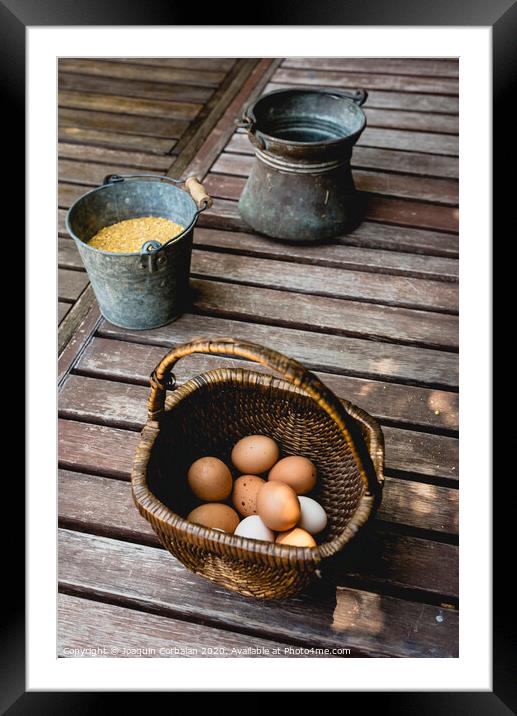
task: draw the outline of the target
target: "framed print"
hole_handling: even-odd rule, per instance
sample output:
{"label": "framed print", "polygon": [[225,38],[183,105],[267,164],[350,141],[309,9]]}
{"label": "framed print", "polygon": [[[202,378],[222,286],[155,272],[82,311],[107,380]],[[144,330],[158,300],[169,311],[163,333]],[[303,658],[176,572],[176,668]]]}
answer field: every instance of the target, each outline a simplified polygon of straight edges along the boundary
{"label": "framed print", "polygon": [[[26,625],[21,607],[7,616],[4,710],[71,710],[76,696],[94,708],[96,691],[255,691],[359,691],[382,691],[388,708],[401,712],[482,709],[482,713],[515,708],[503,606],[492,601],[490,323],[491,207],[491,127],[504,136],[512,74],[516,7],[466,8],[451,3],[450,14],[398,4],[382,15],[363,7],[307,24],[303,6],[289,26],[188,26],[130,4],[123,12],[42,8],[12,2],[2,6],[3,71],[12,143],[22,155],[23,90],[26,85],[28,360],[27,364]],[[497,103],[492,125],[491,90]]]}

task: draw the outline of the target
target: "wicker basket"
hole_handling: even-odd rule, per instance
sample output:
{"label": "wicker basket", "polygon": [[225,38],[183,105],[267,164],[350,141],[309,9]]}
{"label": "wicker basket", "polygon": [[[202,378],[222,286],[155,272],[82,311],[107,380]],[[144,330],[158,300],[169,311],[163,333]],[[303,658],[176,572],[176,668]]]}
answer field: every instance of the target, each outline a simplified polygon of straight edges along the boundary
{"label": "wicker basket", "polygon": [[[243,595],[270,599],[287,597],[301,590],[324,560],[342,549],[374,512],[381,498],[384,454],[383,437],[377,421],[360,409],[338,398],[301,364],[274,351],[251,343],[227,338],[203,339],[174,347],[151,374],[151,391],[148,403],[149,415],[136,452],[132,474],[133,497],[138,510],[149,521],[162,544],[192,571]],[[236,441],[249,434],[266,434],[278,441],[284,454],[300,454],[312,459],[318,470],[317,499],[327,512],[329,523],[320,545],[313,548],[285,546],[235,536],[188,522],[184,517],[197,504],[187,485],[186,474],[190,463],[204,455],[216,455],[230,465],[230,452]],[[172,370],[178,359],[193,353],[206,353],[237,357],[257,362],[280,373],[284,379],[250,370],[222,368],[199,375],[177,388]],[[166,400],[166,389],[174,391]]]}

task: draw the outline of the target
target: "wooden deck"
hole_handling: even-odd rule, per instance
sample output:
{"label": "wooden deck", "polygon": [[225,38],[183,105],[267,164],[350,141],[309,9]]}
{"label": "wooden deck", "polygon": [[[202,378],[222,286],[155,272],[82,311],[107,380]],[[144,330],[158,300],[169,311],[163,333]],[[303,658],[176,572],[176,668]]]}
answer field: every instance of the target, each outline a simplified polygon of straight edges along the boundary
{"label": "wooden deck", "polygon": [[[119,167],[202,175],[215,200],[213,209],[201,215],[192,260],[193,305],[191,311],[166,327],[144,332],[120,329],[103,320],[94,304],[61,355],[59,413],[59,655],[69,648],[155,649],[149,656],[204,655],[203,649],[248,650],[296,647],[350,649],[350,656],[451,657],[458,655],[458,68],[457,60],[299,59],[262,60],[242,71],[240,82],[201,145],[174,167],[164,141],[174,150],[173,122],[189,122],[189,117],[174,118],[162,105],[159,90],[188,88],[190,99],[178,93],[178,103],[202,105],[206,86],[186,79],[193,66],[184,60],[97,61],[84,73],[84,60],[68,60],[60,132],[62,147],[60,173],[60,295],[69,307],[75,299],[70,273],[85,295],[88,283],[73,243],[64,235],[64,211],[71,201]],[[333,571],[296,598],[279,603],[259,603],[223,590],[188,572],[160,544],[132,504],[129,483],[132,456],[146,415],[148,374],[171,345],[207,334],[236,336],[262,343],[301,360],[336,392],[380,418],[386,441],[386,489],[378,516],[343,554]],[[369,124],[353,154],[354,176],[365,200],[365,219],[354,232],[325,247],[286,246],[250,233],[239,218],[236,204],[253,159],[249,140],[232,123],[250,97],[262,90],[297,84],[367,88],[370,94],[365,109]],[[181,362],[175,372],[179,382],[217,365],[239,362],[197,355]],[[71,141],[72,111],[91,115]],[[95,108],[82,109],[80,93],[97,97]],[[223,70],[203,68],[200,73],[222,83]],[[141,129],[125,130],[137,111]],[[131,97],[117,120],[120,96]],[[144,103],[153,93],[156,110]]]}
{"label": "wooden deck", "polygon": [[[113,60],[63,59],[59,60],[59,185],[58,200],[59,208],[67,209],[84,192],[100,184],[108,173],[154,172],[180,175],[256,63],[256,60],[216,59],[118,59]],[[87,313],[95,299],[84,274],[78,272],[74,262],[70,260],[70,245],[60,243],[58,309],[59,347],[61,351]]]}

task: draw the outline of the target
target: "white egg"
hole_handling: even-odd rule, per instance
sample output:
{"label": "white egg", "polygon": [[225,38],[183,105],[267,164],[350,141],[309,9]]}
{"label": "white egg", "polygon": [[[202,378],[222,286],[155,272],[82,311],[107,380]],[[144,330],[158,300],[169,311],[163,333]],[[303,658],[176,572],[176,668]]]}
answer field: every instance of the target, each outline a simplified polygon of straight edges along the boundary
{"label": "white egg", "polygon": [[273,542],[275,538],[273,531],[269,529],[258,515],[251,515],[242,520],[238,525],[234,532],[234,536],[239,536],[254,539]]}
{"label": "white egg", "polygon": [[303,496],[298,497],[300,503],[301,515],[300,519],[297,524],[297,526],[305,530],[311,534],[316,534],[324,530],[327,524],[327,516],[323,508],[313,499]]}

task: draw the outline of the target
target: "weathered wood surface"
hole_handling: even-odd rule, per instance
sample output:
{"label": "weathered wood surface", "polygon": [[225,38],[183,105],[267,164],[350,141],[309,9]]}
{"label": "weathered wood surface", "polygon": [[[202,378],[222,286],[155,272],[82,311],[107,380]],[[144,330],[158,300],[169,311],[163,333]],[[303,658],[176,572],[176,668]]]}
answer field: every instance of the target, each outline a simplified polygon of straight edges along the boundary
{"label": "weathered wood surface", "polygon": [[64,269],[58,269],[58,296],[60,300],[71,303],[75,302],[82,292],[88,283],[87,275],[84,272]]}
{"label": "weathered wood surface", "polygon": [[[235,658],[239,656],[257,658],[311,657],[310,653],[290,653],[288,644],[269,640],[186,621],[145,613],[131,609],[59,593],[58,604],[58,646],[57,653],[59,657],[102,658]],[[328,656],[324,654],[314,654],[315,658]]]}
{"label": "weathered wood surface", "polygon": [[[60,411],[64,418],[73,418],[73,420],[59,420],[59,432],[60,460],[64,467],[96,472],[99,470],[115,477],[129,473],[139,433],[134,431],[141,427],[145,419],[146,400],[148,393],[144,388],[124,384],[117,392],[108,385],[103,393],[96,392],[91,398],[83,393],[78,396],[70,395],[73,389],[63,392],[60,397]],[[458,480],[458,441],[451,437],[418,432],[410,430],[385,426],[383,430],[386,444],[386,469],[399,473],[416,474],[448,480],[453,484]],[[105,424],[115,424],[128,429],[109,427]],[[142,399],[134,400],[135,395]],[[101,421],[103,425],[94,424]]]}
{"label": "weathered wood surface", "polygon": [[156,117],[167,118],[173,118],[190,121],[196,117],[203,105],[197,103],[179,102],[173,100],[169,101],[101,94],[79,91],[69,91],[61,90],[58,95],[58,106],[76,109],[84,109],[91,111],[122,113],[152,118]]}
{"label": "weathered wood surface", "polygon": [[58,325],[59,325],[65,316],[66,316],[70,309],[70,304],[59,301],[58,302]]}
{"label": "weathered wood surface", "polygon": [[[197,228],[194,237],[194,257],[197,249],[223,251],[240,257],[240,255],[274,259],[299,265],[326,266],[333,268],[417,278],[423,278],[441,282],[448,281],[456,283],[458,279],[458,261],[445,257],[434,257],[415,254],[350,246],[343,243],[328,244],[322,253],[321,246],[303,245],[291,245],[287,256],[281,244],[266,237],[244,232],[231,232],[214,229]],[[60,266],[82,269],[83,265],[74,243],[60,237],[58,247]]]}
{"label": "weathered wood surface", "polygon": [[458,79],[429,76],[378,74],[374,73],[311,69],[293,69],[281,67],[275,74],[273,81],[292,84],[310,85],[319,87],[323,86],[349,88],[379,89],[402,92],[414,92],[447,95],[458,95]]}
{"label": "weathered wood surface", "polygon": [[436,388],[456,388],[458,384],[458,362],[456,354],[437,350],[420,348],[302,330],[295,328],[238,321],[211,316],[185,314],[181,320],[145,333],[119,328],[104,320],[99,328],[99,335],[137,342],[168,347],[173,343],[187,342],[192,336],[207,335],[233,336],[274,347],[318,370]]}
{"label": "weathered wood surface", "polygon": [[[457,60],[416,60],[293,58],[282,63],[258,62],[193,159],[181,163],[185,138],[217,90],[216,76],[234,71],[228,61],[207,58],[189,66],[186,58],[129,59],[104,61],[69,60],[60,85],[62,108],[59,203],[59,267],[68,274],[85,277],[75,245],[64,233],[64,212],[74,200],[113,171],[167,171],[176,164],[183,173],[203,176],[216,199],[213,209],[202,216],[196,230],[192,266],[193,305],[189,313],[165,327],[141,333],[111,326],[92,309],[60,359],[59,484],[61,622],[60,649],[68,638],[83,649],[95,641],[138,648],[171,642],[203,646],[216,638],[219,644],[267,644],[350,648],[353,656],[457,656],[458,588],[458,323],[457,98],[458,66]],[[380,418],[385,436],[387,477],[383,500],[375,520],[302,595],[282,603],[256,604],[193,576],[160,546],[150,527],[132,505],[129,481],[132,459],[146,412],[148,376],[168,348],[198,335],[231,335],[269,345],[304,362],[339,396],[350,400]],[[234,131],[233,120],[252,96],[268,89],[321,82],[331,87],[368,87],[368,126],[354,152],[354,175],[364,201],[363,221],[352,233],[322,247],[287,246],[252,234],[238,216],[237,200],[251,166],[253,150],[245,134]],[[192,356],[174,369],[179,383],[216,366],[262,369],[248,362],[210,356]]]}
{"label": "weathered wood surface", "polygon": [[[130,473],[114,478],[60,469],[59,474],[59,516],[62,521],[86,531],[93,528],[99,533],[116,532],[130,540],[148,542],[146,535],[153,537],[153,533],[149,525],[134,509],[128,483]],[[458,535],[458,490],[444,487],[388,477],[384,490],[383,501],[376,518],[380,522],[394,526],[407,526],[421,531],[454,535]]]}
{"label": "weathered wood surface", "polygon": [[[356,170],[354,174],[354,179],[357,189],[363,194],[372,194],[389,197],[412,199],[450,206],[456,206],[458,202],[458,183],[454,180],[418,177],[407,175]],[[228,199],[238,200],[246,182],[245,177],[210,174],[206,180],[207,187],[213,196]]]}
{"label": "weathered wood surface", "polygon": [[[407,227],[422,228],[434,231],[451,232],[457,232],[459,216],[456,207],[443,206],[410,200],[403,200],[378,196],[365,195],[367,202],[362,209],[362,220]],[[237,206],[237,201],[217,198],[210,212],[200,216],[199,225],[206,227],[245,231],[249,228],[240,217]]]}
{"label": "weathered wood surface", "polygon": [[166,84],[147,80],[143,81],[139,80],[75,74],[61,71],[59,75],[58,84],[60,91],[82,91],[110,95],[167,101],[182,101],[204,103],[212,96],[214,90],[210,88],[173,84]]}
{"label": "weathered wood surface", "polygon": [[[340,397],[351,401],[377,417],[383,422],[454,432],[458,429],[458,393],[403,385],[315,371],[319,378]],[[148,387],[150,373],[163,357],[165,348],[157,345],[149,345],[95,337],[85,349],[74,369],[83,375],[126,383],[137,384]],[[178,363],[174,371],[178,385],[198,374],[220,367],[252,369],[260,372],[268,370],[257,364],[209,355],[192,355]]]}
{"label": "weathered wood surface", "polygon": [[[457,158],[451,157],[370,147],[359,146],[354,149],[351,164],[354,169],[375,169],[398,173],[421,176],[457,179],[459,166]],[[248,147],[244,143],[245,135],[236,134],[233,141],[228,144],[228,151],[223,152],[212,167],[213,172],[241,176],[247,176],[253,163],[253,155],[247,151]]]}
{"label": "weathered wood surface", "polygon": [[191,86],[212,87],[216,89],[224,79],[226,71],[217,71],[205,69],[179,68],[165,65],[151,66],[129,62],[121,62],[117,60],[100,59],[96,60],[89,59],[61,58],[59,65],[60,72],[85,74],[93,76],[121,78],[143,81],[163,82],[169,84],[183,84]]}
{"label": "weathered wood surface", "polygon": [[[364,147],[381,148],[388,150],[397,150],[409,152],[416,152],[448,157],[450,162],[457,161],[458,151],[458,137],[425,132],[367,127],[359,139],[356,148]],[[239,150],[243,153],[253,153],[253,147],[245,149],[247,137],[243,130],[237,130],[228,147],[229,152]]]}
{"label": "weathered wood surface", "polygon": [[[241,82],[240,72],[255,64],[255,60],[227,60],[190,65],[183,59],[176,66],[165,59],[158,64],[134,64],[115,60],[61,59],[59,63],[59,90],[58,94],[59,116],[59,206],[65,208],[91,188],[100,184],[108,173],[154,172],[167,175],[178,154],[185,154],[187,162],[224,109],[222,105],[232,98]],[[84,293],[76,288],[85,277],[69,275],[71,251],[65,249],[66,258],[62,260],[64,246],[60,246],[59,297],[66,301],[80,300],[82,304],[61,315],[58,346],[61,352],[92,304],[91,292]],[[62,214],[58,230],[63,231]],[[189,152],[189,143],[195,144]]]}
{"label": "weathered wood surface", "polygon": [[[171,161],[170,156],[158,156],[154,154],[134,151],[126,151],[115,149],[102,148],[83,144],[76,144],[61,142],[59,146],[60,161],[67,160],[72,160],[79,165],[80,162],[88,163],[96,162],[100,164],[117,165],[132,168],[138,168],[144,170],[154,170],[161,173],[165,173],[167,171]],[[61,172],[59,177],[62,179]],[[75,173],[71,175],[76,177]]]}
{"label": "weathered wood surface", "polygon": [[64,126],[59,123],[58,132],[59,141],[70,143],[75,142],[80,145],[95,146],[101,148],[119,148],[123,150],[151,153],[158,155],[174,154],[176,144],[176,140],[122,133],[106,129],[87,128],[76,126]]}
{"label": "weathered wood surface", "polygon": [[377,72],[384,74],[392,74],[406,76],[424,76],[458,78],[459,74],[458,58],[427,59],[405,58],[343,58],[339,57],[327,58],[312,57],[306,58],[293,57],[284,59],[281,66],[305,70],[309,69],[326,70],[351,71],[365,73]]}
{"label": "weathered wood surface", "polygon": [[[458,550],[455,545],[405,535],[386,529],[380,520],[372,523],[365,538],[360,538],[357,548],[351,546],[333,563],[332,571],[336,579],[349,579],[373,581],[383,580],[392,587],[424,591],[437,594],[441,597],[457,597],[456,571]],[[65,527],[96,533],[103,536],[131,541],[157,547],[161,547],[158,539],[148,522],[144,520],[134,508],[129,484],[120,480],[69,472],[61,470],[59,480],[59,521]],[[429,500],[417,498],[417,503],[422,510],[429,506]],[[440,568],[431,565],[435,559],[440,563]],[[403,499],[408,500],[407,494]]]}
{"label": "weathered wood surface", "polygon": [[78,595],[86,594],[114,601],[122,605],[167,616],[199,621],[212,626],[240,630],[245,626],[248,633],[304,645],[333,648],[348,647],[358,651],[357,655],[382,656],[453,656],[457,653],[457,612],[451,610],[341,586],[326,580],[315,584],[302,595],[280,602],[261,602],[259,609],[256,602],[218,588],[190,572],[163,550],[101,537],[95,537],[61,529],[59,551],[60,579],[61,587]]}

